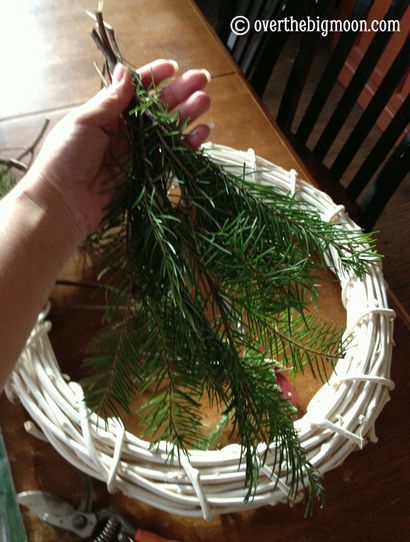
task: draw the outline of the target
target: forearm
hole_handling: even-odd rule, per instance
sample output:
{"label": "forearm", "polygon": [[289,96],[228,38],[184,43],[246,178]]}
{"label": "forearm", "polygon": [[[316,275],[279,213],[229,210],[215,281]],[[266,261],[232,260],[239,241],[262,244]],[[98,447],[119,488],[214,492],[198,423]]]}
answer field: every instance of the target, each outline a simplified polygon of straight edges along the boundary
{"label": "forearm", "polygon": [[26,177],[0,203],[0,390],[1,390],[19,355],[42,307],[46,301],[53,284],[60,271],[82,238],[74,226],[69,212],[59,194],[38,179]]}

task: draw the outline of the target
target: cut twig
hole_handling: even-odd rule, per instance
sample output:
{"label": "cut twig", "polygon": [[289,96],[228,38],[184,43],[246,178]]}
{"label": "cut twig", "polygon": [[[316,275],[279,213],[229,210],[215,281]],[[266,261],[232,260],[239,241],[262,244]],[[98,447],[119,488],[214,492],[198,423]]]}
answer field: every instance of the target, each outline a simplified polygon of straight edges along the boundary
{"label": "cut twig", "polygon": [[33,160],[35,151],[38,145],[42,139],[50,123],[50,119],[46,118],[40,131],[32,143],[18,156],[17,160],[20,161],[26,156],[30,153],[30,159],[27,166],[28,170]]}
{"label": "cut twig", "polygon": [[[23,151],[15,158],[0,158],[0,165],[4,166],[9,170],[14,168],[25,173],[27,172],[31,165],[33,160],[35,151],[37,147],[44,135],[49,125],[50,121],[48,118],[46,118],[39,132],[33,141],[29,146],[25,147]],[[29,154],[30,156],[28,163],[21,161]],[[9,148],[3,149],[3,151],[11,149]]]}
{"label": "cut twig", "polygon": [[19,170],[25,172],[28,170],[28,166],[22,162],[16,159],[10,158],[0,158],[0,165],[6,166],[7,169],[14,168]]}

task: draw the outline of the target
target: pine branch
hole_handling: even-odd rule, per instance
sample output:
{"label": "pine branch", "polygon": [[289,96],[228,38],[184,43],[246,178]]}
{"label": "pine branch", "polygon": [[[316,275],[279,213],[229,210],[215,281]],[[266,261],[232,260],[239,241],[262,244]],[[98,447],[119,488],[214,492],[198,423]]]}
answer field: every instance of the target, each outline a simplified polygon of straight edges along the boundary
{"label": "pine branch", "polygon": [[[246,462],[247,498],[251,498],[258,482],[260,464],[272,453],[275,475],[285,476],[290,488],[289,498],[293,500],[301,486],[306,489],[309,507],[314,496],[321,496],[322,487],[301,446],[293,424],[294,408],[282,395],[268,359],[275,359],[299,372],[307,365],[314,374],[325,380],[328,368],[343,354],[342,329],[334,324],[323,322],[309,312],[317,297],[316,284],[322,270],[327,268],[331,251],[347,272],[363,276],[375,258],[372,239],[361,232],[352,232],[322,221],[317,212],[295,199],[281,195],[271,187],[251,183],[245,170],[238,175],[213,163],[202,151],[194,151],[184,144],[184,128],[179,128],[177,114],[168,112],[155,88],[144,89],[137,73],[132,70],[135,98],[124,116],[129,144],[129,158],[122,170],[124,179],[108,209],[100,230],[89,241],[89,245],[101,258],[100,280],[106,284],[107,305],[106,324],[92,345],[86,366],[92,372],[84,385],[89,406],[106,415],[120,415],[136,394],[153,389],[154,393],[141,412],[154,444],[160,440],[168,440],[172,447],[171,454],[178,457],[198,441],[207,442],[202,429],[200,404],[205,394],[232,423],[242,445],[242,459]],[[106,59],[108,74],[122,58],[111,27],[104,22],[101,13],[96,13],[97,28],[91,35]],[[266,453],[261,457],[257,447],[260,442],[266,443]],[[121,309],[126,300],[129,312],[126,317]]]}
{"label": "pine branch", "polygon": [[14,176],[9,170],[10,163],[3,164],[3,166],[0,162],[0,199],[3,197],[12,189],[16,182],[16,178]]}

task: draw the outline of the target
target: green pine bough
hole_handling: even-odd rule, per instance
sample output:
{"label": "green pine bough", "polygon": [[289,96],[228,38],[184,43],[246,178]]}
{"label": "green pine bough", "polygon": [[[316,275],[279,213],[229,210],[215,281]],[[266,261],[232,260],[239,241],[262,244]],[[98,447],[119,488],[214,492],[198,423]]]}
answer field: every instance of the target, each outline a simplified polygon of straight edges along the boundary
{"label": "green pine bough", "polygon": [[14,175],[10,172],[10,168],[0,162],[0,199],[4,197],[14,186],[16,181]]}
{"label": "green pine bough", "polygon": [[[107,286],[107,311],[104,325],[90,346],[90,354],[85,364],[90,374],[83,382],[88,406],[104,416],[120,416],[122,411],[129,412],[135,394],[154,389],[152,397],[140,410],[148,434],[171,444],[171,458],[207,441],[202,429],[201,402],[205,395],[231,421],[232,429],[239,439],[246,468],[247,498],[251,497],[258,483],[259,469],[269,451],[274,454],[274,472],[285,476],[290,488],[289,499],[294,499],[301,483],[310,508],[314,497],[321,497],[322,487],[301,445],[293,423],[295,409],[282,395],[270,360],[278,360],[296,372],[307,366],[323,379],[327,368],[343,355],[342,329],[333,323],[320,321],[311,311],[311,303],[317,299],[316,285],[321,271],[328,268],[330,248],[346,271],[362,277],[375,257],[372,238],[359,231],[349,231],[321,220],[317,212],[294,198],[281,195],[272,188],[252,182],[246,170],[238,175],[212,162],[203,151],[194,151],[185,144],[177,115],[166,110],[155,87],[144,89],[136,72],[132,70],[136,99],[124,116],[129,146],[128,157],[120,167],[121,180],[100,229],[89,241],[93,251],[98,254],[102,265],[100,278]],[[104,54],[109,74],[117,62],[123,62],[112,30],[97,12],[93,39]],[[260,456],[259,442],[266,444],[266,452]]]}

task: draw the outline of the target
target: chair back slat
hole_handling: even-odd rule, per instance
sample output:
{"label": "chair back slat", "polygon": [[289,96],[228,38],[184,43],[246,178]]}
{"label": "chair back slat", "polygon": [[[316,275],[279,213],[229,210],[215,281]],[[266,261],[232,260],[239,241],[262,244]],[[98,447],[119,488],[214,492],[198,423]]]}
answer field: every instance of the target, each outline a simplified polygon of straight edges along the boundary
{"label": "chair back slat", "polygon": [[216,31],[223,44],[227,44],[229,37],[231,33],[231,29],[230,25],[231,21],[238,12],[241,0],[231,0],[227,1],[222,1],[220,7],[218,15],[218,22],[216,27]]}
{"label": "chair back slat", "polygon": [[[235,61],[240,65],[244,55],[246,55],[247,47],[254,34],[251,29],[243,35],[239,35],[231,31],[228,39],[227,44]],[[239,6],[239,11],[234,15],[242,15],[252,22],[256,19],[256,15],[263,4],[263,0],[257,0],[253,2],[250,0],[242,0],[242,2]]]}
{"label": "chair back slat", "polygon": [[[320,35],[316,32],[306,32],[300,41],[299,50],[295,59],[286,84],[278,113],[276,119],[281,128],[287,131],[291,129],[292,122],[304,87],[316,52],[318,42]],[[313,18],[320,17],[327,9],[329,4],[329,0],[322,0],[315,4],[310,16]]]}
{"label": "chair back slat", "polygon": [[[350,51],[356,40],[359,31],[350,30],[341,34],[334,50],[328,61],[302,119],[296,131],[296,136],[299,141],[305,143],[309,137],[320,114],[346,60]],[[349,21],[358,21],[366,19],[374,0],[358,0],[355,5]]]}
{"label": "chair back slat", "polygon": [[[264,36],[256,58],[253,64],[248,64],[244,72],[253,88],[258,96],[262,97],[273,70],[278,60],[288,38],[288,34],[281,32],[266,35]],[[258,69],[263,65],[265,69]]]}
{"label": "chair back slat", "polygon": [[367,231],[371,230],[381,212],[403,179],[410,169],[410,133],[408,132],[403,137],[400,143],[396,148],[380,172],[371,189],[364,199],[361,205],[362,218],[361,223],[362,228]]}
{"label": "chair back slat", "polygon": [[[289,36],[287,32],[263,32],[259,37],[259,41],[256,45],[252,42],[249,53],[242,63],[242,70],[257,94],[262,97],[271,74]],[[287,0],[272,0],[268,5],[268,11],[264,14],[264,18],[271,20],[277,18],[282,18],[290,14],[294,4]]]}
{"label": "chair back slat", "polygon": [[399,109],[367,157],[350,182],[346,190],[348,196],[352,199],[357,199],[362,191],[367,185],[390,151],[402,133],[406,128],[410,122],[410,94],[406,98],[402,103]]}
{"label": "chair back slat", "polygon": [[380,85],[343,146],[330,169],[333,176],[338,181],[344,173],[377,120],[400,82],[408,71],[410,64],[410,40],[406,40]]}
{"label": "chair back slat", "polygon": [[[356,102],[364,87],[380,58],[386,46],[392,35],[393,30],[383,32],[379,30],[371,42],[348,86],[336,107],[319,139],[314,148],[313,152],[317,159],[323,160]],[[393,1],[384,18],[384,21],[395,20],[400,20],[408,5],[408,0],[393,0]]]}

